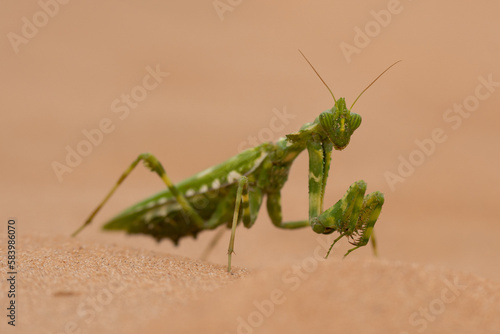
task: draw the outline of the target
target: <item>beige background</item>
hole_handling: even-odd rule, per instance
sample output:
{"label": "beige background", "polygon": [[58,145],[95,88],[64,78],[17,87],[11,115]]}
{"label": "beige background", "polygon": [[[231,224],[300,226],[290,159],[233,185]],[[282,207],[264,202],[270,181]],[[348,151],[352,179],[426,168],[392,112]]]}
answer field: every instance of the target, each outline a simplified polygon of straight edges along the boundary
{"label": "beige background", "polygon": [[[42,9],[37,1],[1,4],[1,84],[1,202],[2,221],[1,236],[5,236],[7,217],[16,217],[25,257],[25,287],[40,299],[19,316],[19,322],[36,324],[37,328],[59,333],[67,318],[48,319],[38,310],[60,307],[54,294],[36,295],[62,274],[53,271],[56,262],[29,274],[28,260],[42,255],[27,250],[41,247],[50,259],[52,250],[76,247],[121,247],[133,253],[153,251],[156,256],[177,255],[197,259],[212,235],[206,232],[196,240],[182,240],[179,248],[147,238],[100,232],[99,225],[120,210],[163,187],[160,180],[140,167],[129,179],[77,242],[68,238],[103,197],[121,173],[140,152],[153,152],[163,163],[172,179],[178,181],[234,155],[249,136],[261,137],[271,126],[275,108],[295,116],[279,131],[272,131],[275,139],[298,128],[332,106],[332,98],[296,50],[302,49],[338,97],[346,97],[348,105],[381,71],[396,60],[403,59],[363,95],[353,110],[364,117],[347,150],[334,153],[325,204],[334,204],[354,180],[365,179],[369,191],[381,190],[387,199],[376,227],[381,261],[374,260],[368,247],[353,253],[349,260],[338,262],[347,246],[344,240],[325,267],[336,275],[335,263],[346,271],[332,281],[355,280],[355,275],[375,275],[373,270],[356,271],[356,264],[378,263],[390,277],[400,272],[397,263],[411,267],[412,262],[474,275],[491,283],[500,281],[498,262],[500,226],[498,217],[500,86],[494,89],[455,130],[443,118],[447,110],[474,97],[481,76],[500,83],[499,6],[490,1],[466,2],[399,1],[373,1],[362,3],[349,1],[277,2],[233,1],[232,10],[218,16],[212,1],[120,1],[63,3],[26,43],[14,47],[8,38],[22,33],[25,16],[31,23]],[[238,229],[234,262],[248,277],[250,291],[260,291],[259,272],[272,278],[272,270],[286,270],[312,256],[319,237],[307,229],[292,232],[274,229],[264,209],[252,230]],[[301,219],[307,216],[307,154],[298,158],[283,193],[284,219]],[[114,127],[81,163],[59,181],[51,164],[65,162],[66,146],[74,148],[85,138],[81,131],[94,129],[107,117]],[[148,66],[170,73],[123,121],[112,109],[112,102],[142,84]],[[446,140],[392,190],[386,179],[386,172],[397,173],[401,157],[408,159],[419,148],[415,142],[430,138],[436,127],[443,130]],[[149,309],[137,285],[135,319],[127,305],[114,301],[107,309],[137,325],[143,313],[162,320],[170,302],[164,301]],[[409,313],[433,299],[425,278],[415,283],[409,277],[400,280],[401,287],[429,292],[429,298],[419,302],[410,292],[405,298],[412,301],[391,330],[417,332],[406,320]],[[216,308],[226,289],[210,290],[196,307],[189,294],[173,298],[184,305],[189,322],[204,326],[203,318],[193,310]],[[306,323],[316,321],[311,307],[301,310],[303,299],[257,330],[271,332],[300,314]],[[342,43],[355,44],[355,29],[379,27],[367,45],[347,59],[341,50]],[[68,299],[67,309],[70,314],[93,288],[91,275],[66,289],[82,291]],[[448,310],[447,319],[430,323],[427,332],[445,327],[468,314]],[[210,263],[225,264],[228,234],[210,256]],[[375,23],[374,13],[389,8],[398,10],[383,27]],[[365,290],[363,295],[378,301],[376,283]],[[97,331],[107,328],[98,321],[78,329]],[[366,307],[355,311],[377,320],[376,312]],[[220,317],[231,322],[226,332],[235,331],[235,315]],[[353,295],[333,304],[339,306],[360,297]],[[236,309],[249,293],[231,300]],[[498,298],[489,312],[500,312]],[[110,262],[117,260],[111,253],[103,252]],[[215,315],[206,318],[216,324],[219,318]],[[176,316],[168,321],[184,324]],[[79,265],[67,270],[87,270]],[[117,267],[128,268],[126,259]],[[108,326],[121,324],[108,319]],[[97,316],[106,319],[107,311]]]}

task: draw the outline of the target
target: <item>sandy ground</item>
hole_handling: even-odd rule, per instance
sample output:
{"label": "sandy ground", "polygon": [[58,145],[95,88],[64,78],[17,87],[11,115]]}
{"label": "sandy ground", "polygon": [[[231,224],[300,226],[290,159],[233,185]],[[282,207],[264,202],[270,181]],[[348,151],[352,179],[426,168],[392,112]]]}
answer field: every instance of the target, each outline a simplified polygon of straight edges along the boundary
{"label": "sandy ground", "polygon": [[[195,260],[127,247],[80,242],[74,239],[24,236],[19,256],[21,263],[19,309],[20,332],[27,333],[135,333],[145,330],[149,333],[274,333],[279,332],[302,333],[306,332],[399,333],[423,332],[436,333],[496,333],[499,327],[500,283],[471,274],[446,269],[385,260],[324,260],[319,256],[312,255],[290,266],[276,266],[250,271],[236,267],[230,275],[224,266],[210,264]],[[316,253],[323,250],[323,246],[318,245]]]}
{"label": "sandy ground", "polygon": [[[0,310],[0,333],[182,333],[273,333],[277,332],[412,333],[500,333],[500,291],[498,195],[500,160],[500,112],[500,57],[498,4],[469,2],[373,1],[369,3],[280,1],[270,4],[242,1],[198,2],[113,1],[58,4],[48,0],[0,4],[1,51],[0,176]],[[353,107],[364,119],[346,150],[334,153],[325,204],[334,204],[352,182],[364,178],[370,191],[385,192],[386,202],[376,227],[380,256],[376,259],[367,246],[342,261],[348,243],[342,241],[327,262],[319,260],[329,239],[308,230],[284,231],[274,228],[263,208],[254,228],[238,230],[233,275],[225,273],[227,233],[205,263],[198,259],[214,233],[202,233],[199,238],[182,240],[179,247],[145,237],[101,232],[100,225],[118,211],[162,188],[162,182],[149,172],[138,168],[86,230],[75,239],[70,237],[137,154],[150,151],[162,161],[172,179],[178,181],[238,153],[240,149],[290,133],[332,106],[332,98],[296,50],[301,48],[339,97],[346,97],[348,105],[385,68],[398,59],[404,60],[373,85]],[[294,166],[283,192],[284,219],[293,221],[307,216],[307,154],[303,154]],[[8,326],[7,219],[16,218],[17,256],[17,327]],[[68,158],[70,150],[84,152]]]}

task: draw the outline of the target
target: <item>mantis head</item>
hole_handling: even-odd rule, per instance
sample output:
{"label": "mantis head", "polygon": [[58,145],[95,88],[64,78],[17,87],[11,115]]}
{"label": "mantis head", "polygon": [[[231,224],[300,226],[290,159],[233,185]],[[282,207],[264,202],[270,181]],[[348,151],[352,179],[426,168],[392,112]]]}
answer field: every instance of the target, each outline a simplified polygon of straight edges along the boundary
{"label": "mantis head", "polygon": [[321,113],[319,117],[319,122],[322,129],[328,138],[333,144],[336,150],[342,150],[349,144],[350,138],[353,133],[361,124],[361,116],[355,113],[351,113],[349,109],[347,109],[344,98],[339,98],[332,109]]}
{"label": "mantis head", "polygon": [[334,107],[331,109],[320,114],[319,121],[321,128],[326,136],[333,144],[336,150],[342,150],[349,144],[350,138],[353,133],[360,125],[362,120],[361,116],[351,111],[354,105],[363,93],[387,71],[401,60],[394,63],[385,70],[366,87],[357,97],[349,109],[348,109],[344,98],[335,99],[334,94],[316,70],[303,53],[299,49],[299,51],[329,91],[334,101]]}

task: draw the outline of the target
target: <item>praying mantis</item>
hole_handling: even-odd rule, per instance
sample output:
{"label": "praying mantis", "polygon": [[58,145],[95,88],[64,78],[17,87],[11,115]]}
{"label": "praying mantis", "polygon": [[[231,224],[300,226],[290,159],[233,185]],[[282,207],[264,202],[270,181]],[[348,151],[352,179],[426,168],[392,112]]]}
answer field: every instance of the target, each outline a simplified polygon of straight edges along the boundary
{"label": "praying mantis", "polygon": [[[376,246],[373,230],[384,203],[384,195],[377,190],[365,196],[367,184],[362,180],[354,182],[342,198],[327,210],[323,210],[326,186],[333,150],[343,150],[348,146],[352,134],[361,124],[361,116],[350,111],[364,92],[398,61],[387,68],[361,92],[348,109],[344,98],[336,99],[332,91],[303,53],[299,51],[329,91],[334,101],[334,107],[323,112],[312,122],[304,124],[299,131],[289,134],[273,143],[267,142],[246,150],[220,164],[198,173],[174,185],[157,158],[149,153],[140,154],[124,172],[113,187],[80,228],[71,235],[75,236],[89,224],[126,178],[141,161],[165,183],[166,189],[126,209],[110,220],[102,228],[106,230],[123,230],[130,234],[148,234],[158,241],[167,238],[177,245],[181,238],[189,236],[196,237],[199,232],[225,225],[231,232],[228,250],[228,262],[227,271],[231,273],[231,263],[234,246],[236,227],[241,222],[249,229],[255,222],[264,198],[270,219],[276,227],[284,229],[296,229],[310,226],[315,233],[322,234],[339,233],[325,256],[327,258],[334,245],[345,236],[354,247],[348,250],[345,256],[358,248],[366,245],[371,238],[375,255]],[[282,218],[281,199],[281,190],[288,178],[290,169],[295,159],[305,149],[309,154],[309,219],[284,222]]]}

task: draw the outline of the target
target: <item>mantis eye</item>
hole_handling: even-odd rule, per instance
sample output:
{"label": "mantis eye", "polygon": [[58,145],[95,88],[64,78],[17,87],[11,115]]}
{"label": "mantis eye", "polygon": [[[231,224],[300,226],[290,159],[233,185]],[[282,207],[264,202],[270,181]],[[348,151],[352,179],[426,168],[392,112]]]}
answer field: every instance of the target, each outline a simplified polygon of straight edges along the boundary
{"label": "mantis eye", "polygon": [[325,131],[330,131],[333,127],[333,119],[334,117],[332,113],[330,112],[324,112],[320,114],[319,119],[320,123]]}
{"label": "mantis eye", "polygon": [[362,120],[361,116],[355,113],[351,113],[350,115],[350,119],[349,123],[352,131],[356,130],[360,125]]}

